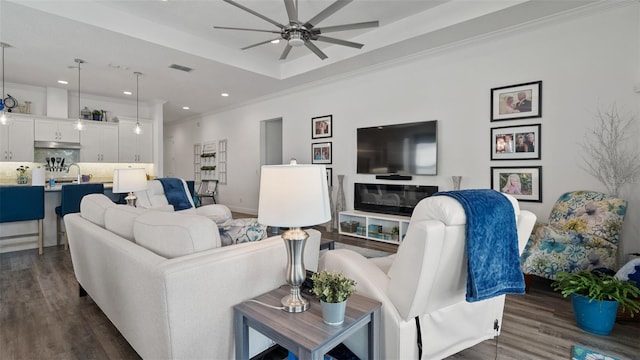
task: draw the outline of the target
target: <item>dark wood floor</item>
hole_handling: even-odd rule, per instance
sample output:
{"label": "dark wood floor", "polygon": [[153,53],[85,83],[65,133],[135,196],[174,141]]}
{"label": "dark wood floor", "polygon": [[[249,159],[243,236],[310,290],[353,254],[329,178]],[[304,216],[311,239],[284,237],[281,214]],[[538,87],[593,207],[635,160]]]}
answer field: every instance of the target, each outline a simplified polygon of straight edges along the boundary
{"label": "dark wood floor", "polygon": [[[69,253],[60,247],[47,247],[43,256],[38,256],[36,250],[31,250],[0,254],[0,359],[139,359],[139,357],[89,297],[79,298]],[[528,295],[507,297],[502,333],[498,346],[498,359],[569,359],[572,344],[580,344],[625,359],[640,359],[640,322],[617,323],[611,336],[597,336],[586,333],[578,329],[573,321],[570,302],[549,290],[547,282],[536,281]],[[495,359],[496,345],[492,339],[455,355],[450,359]],[[427,333],[424,341],[429,341]]]}

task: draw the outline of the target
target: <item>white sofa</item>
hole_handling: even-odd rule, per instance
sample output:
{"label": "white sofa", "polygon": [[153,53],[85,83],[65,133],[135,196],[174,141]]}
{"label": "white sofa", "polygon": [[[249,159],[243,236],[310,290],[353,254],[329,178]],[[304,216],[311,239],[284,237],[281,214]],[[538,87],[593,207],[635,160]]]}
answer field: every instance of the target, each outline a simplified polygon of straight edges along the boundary
{"label": "white sofa", "polygon": [[[420,319],[422,340],[422,359],[442,359],[499,334],[499,329],[494,328],[495,321],[501,328],[505,294],[478,302],[466,302],[467,256],[465,249],[466,241],[465,227],[467,221],[464,210],[458,201],[447,196],[436,196],[424,199],[417,206],[412,215],[407,233],[396,254],[381,258],[367,259],[355,252],[345,249],[326,252],[320,260],[319,268],[340,272],[357,281],[357,293],[382,302],[382,328],[380,332],[381,359],[418,359],[416,316]],[[516,199],[509,195],[505,195],[512,203],[516,219],[519,253],[523,251],[536,219],[534,214],[525,210],[520,210]],[[366,334],[360,333],[349,339],[347,345],[359,356],[365,355]],[[497,228],[494,230],[503,233],[504,229]]]}
{"label": "white sofa", "polygon": [[[66,215],[64,219],[67,230],[74,272],[78,282],[143,359],[231,359],[234,355],[233,320],[233,305],[286,284],[285,275],[287,256],[283,240],[278,236],[256,242],[220,247],[220,239],[215,223],[206,217],[175,212],[163,212],[116,205],[102,194],[87,195],[82,201],[80,213]],[[320,232],[308,229],[310,235],[304,254],[305,268],[316,271],[319,252]],[[272,342],[253,331],[251,342],[260,346],[251,350],[253,355],[265,349]]]}
{"label": "white sofa", "polygon": [[[147,190],[134,192],[137,198],[136,207],[147,209],[168,210],[172,211],[173,207],[167,200],[162,183],[158,180],[149,180],[147,183]],[[213,220],[218,224],[223,222],[232,218],[232,214],[230,210],[226,205],[216,204],[207,205],[196,208],[187,186],[186,182],[182,179],[183,186],[191,205],[191,208],[179,211],[184,213],[195,214],[208,217]]]}
{"label": "white sofa", "polygon": [[[177,212],[189,214],[195,214],[207,217],[216,222],[220,231],[222,246],[261,240],[267,237],[267,226],[258,223],[257,218],[247,218],[233,219],[231,211],[227,206],[220,204],[212,204],[199,207],[195,207],[192,197],[190,195],[186,182],[181,178],[184,190],[192,207]],[[163,184],[158,180],[149,180],[147,189],[135,193],[137,198],[136,207],[147,209],[166,211],[174,211],[174,207],[170,205],[165,194]]]}

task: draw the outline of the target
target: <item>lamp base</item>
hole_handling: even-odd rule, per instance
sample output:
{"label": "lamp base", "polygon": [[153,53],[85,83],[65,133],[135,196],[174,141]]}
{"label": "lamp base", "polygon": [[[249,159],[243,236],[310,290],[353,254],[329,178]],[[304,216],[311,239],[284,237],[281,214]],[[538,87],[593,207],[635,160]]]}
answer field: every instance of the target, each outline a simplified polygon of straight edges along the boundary
{"label": "lamp base", "polygon": [[133,192],[129,192],[127,197],[125,197],[125,198],[127,205],[134,207],[135,207],[135,205],[137,198],[134,194]]}
{"label": "lamp base", "polygon": [[290,294],[282,298],[281,302],[283,306],[283,311],[296,313],[305,311],[309,309],[309,302],[300,295],[300,287],[306,278],[306,273],[303,262],[303,254],[304,248],[308,234],[303,230],[298,227],[293,227],[283,233],[282,237],[286,245],[288,258],[287,273],[287,281],[291,287]]}
{"label": "lamp base", "polygon": [[292,286],[291,289],[291,293],[281,299],[281,303],[283,306],[283,310],[287,312],[297,313],[307,311],[309,308],[309,302],[304,298],[300,295],[300,288]]}

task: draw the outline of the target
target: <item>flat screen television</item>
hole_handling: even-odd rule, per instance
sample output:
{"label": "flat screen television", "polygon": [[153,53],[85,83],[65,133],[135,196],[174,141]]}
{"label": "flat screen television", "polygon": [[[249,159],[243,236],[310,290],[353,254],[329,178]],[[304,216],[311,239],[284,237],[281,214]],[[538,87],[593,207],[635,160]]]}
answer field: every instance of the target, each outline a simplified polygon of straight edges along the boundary
{"label": "flat screen television", "polygon": [[362,128],[357,128],[357,174],[388,174],[411,175],[437,175],[437,120]]}

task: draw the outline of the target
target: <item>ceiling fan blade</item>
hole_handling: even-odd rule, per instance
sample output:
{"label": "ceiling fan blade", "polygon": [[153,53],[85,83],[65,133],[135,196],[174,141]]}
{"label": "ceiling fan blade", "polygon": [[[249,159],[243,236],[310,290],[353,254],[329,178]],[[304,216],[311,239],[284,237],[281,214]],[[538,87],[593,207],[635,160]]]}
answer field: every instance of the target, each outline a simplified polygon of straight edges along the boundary
{"label": "ceiling fan blade", "polygon": [[223,1],[228,3],[239,8],[256,16],[261,18],[266,21],[271,23],[276,26],[282,29],[284,26],[276,21],[269,18],[246,7],[242,5],[231,0],[223,0]]}
{"label": "ceiling fan blade", "polygon": [[293,23],[298,22],[298,10],[296,5],[293,0],[284,0],[285,5],[289,20],[290,23]]}
{"label": "ceiling fan blade", "polygon": [[241,48],[241,50],[245,50],[258,46],[265,44],[270,43],[275,40],[279,40],[282,38],[275,38],[277,39],[272,39],[268,40],[258,43]]}
{"label": "ceiling fan blade", "polygon": [[265,32],[269,33],[273,33],[280,34],[280,31],[267,30],[255,29],[244,28],[230,27],[214,26],[215,29],[237,30],[248,31]]}
{"label": "ceiling fan blade", "polygon": [[288,44],[287,44],[282,54],[281,55],[280,60],[285,60],[287,57],[292,48],[292,46]]}
{"label": "ceiling fan blade", "polygon": [[305,46],[311,50],[313,52],[320,58],[323,60],[324,60],[328,57],[323,52],[310,41],[305,41]]}
{"label": "ceiling fan blade", "polygon": [[365,45],[358,43],[357,43],[335,38],[323,36],[319,36],[316,38],[314,38],[314,40],[321,41],[334,44],[360,49]]}
{"label": "ceiling fan blade", "polygon": [[343,31],[359,29],[377,27],[379,26],[379,21],[370,21],[366,22],[347,24],[343,25],[331,26],[319,28],[315,28],[310,31],[314,34],[318,34]]}
{"label": "ceiling fan blade", "polygon": [[354,0],[338,0],[332,4],[328,7],[316,15],[311,19],[304,24],[307,29],[311,29],[322,21],[336,12],[353,1]]}

